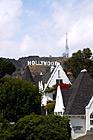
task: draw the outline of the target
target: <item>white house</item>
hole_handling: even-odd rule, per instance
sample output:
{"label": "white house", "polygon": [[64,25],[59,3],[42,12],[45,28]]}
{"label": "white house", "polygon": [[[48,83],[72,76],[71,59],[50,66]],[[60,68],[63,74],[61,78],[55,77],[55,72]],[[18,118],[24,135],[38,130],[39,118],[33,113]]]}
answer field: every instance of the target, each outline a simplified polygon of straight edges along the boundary
{"label": "white house", "polygon": [[66,106],[64,107],[66,108],[64,114],[64,116],[68,117],[71,121],[72,131],[72,138],[75,139],[86,134],[89,130],[93,129],[93,78],[88,74],[86,70],[83,70],[78,76],[69,90],[69,95],[70,93],[69,99]]}
{"label": "white house", "polygon": [[[59,62],[53,70],[53,66],[52,69],[52,71],[50,68],[50,72],[47,73],[43,75],[42,76],[39,82],[39,90],[43,91],[44,92],[47,88],[48,87],[52,87],[54,85],[62,83],[71,84],[71,83],[63,69],[61,65],[60,64]],[[46,105],[48,100],[53,100],[54,96],[53,98],[54,94],[52,93],[53,94],[45,93],[44,94],[42,98],[42,101],[41,106],[45,106]]]}

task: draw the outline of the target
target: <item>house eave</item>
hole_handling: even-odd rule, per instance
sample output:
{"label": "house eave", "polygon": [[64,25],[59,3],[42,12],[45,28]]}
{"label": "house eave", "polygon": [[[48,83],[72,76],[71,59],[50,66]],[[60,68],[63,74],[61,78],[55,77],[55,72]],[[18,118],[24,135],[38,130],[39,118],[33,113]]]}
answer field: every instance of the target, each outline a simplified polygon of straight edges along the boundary
{"label": "house eave", "polygon": [[68,114],[66,115],[62,115],[65,117],[76,117],[74,118],[79,117],[81,117],[79,118],[84,117],[85,119],[86,115],[84,114],[79,114],[75,115],[69,114],[71,115]]}

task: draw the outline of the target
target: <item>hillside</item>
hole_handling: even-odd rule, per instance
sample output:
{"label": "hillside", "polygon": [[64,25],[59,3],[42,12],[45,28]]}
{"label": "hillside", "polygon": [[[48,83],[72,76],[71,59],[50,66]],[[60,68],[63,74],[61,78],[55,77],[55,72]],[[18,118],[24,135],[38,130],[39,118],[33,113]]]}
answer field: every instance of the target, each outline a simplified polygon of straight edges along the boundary
{"label": "hillside", "polygon": [[[56,57],[46,57],[32,56],[27,56],[29,57],[24,57],[17,59],[19,60],[11,59],[2,58],[7,61],[11,61],[15,66],[16,67],[16,71],[14,72],[12,76],[18,77],[22,78],[22,76],[27,65],[28,65],[28,61],[50,61],[50,62],[54,61],[52,62],[57,61],[61,63],[61,66],[65,60],[66,61],[68,58]],[[45,73],[50,70],[50,66],[40,65],[30,65],[29,67],[31,72],[33,76],[37,74],[40,74],[40,72]]]}

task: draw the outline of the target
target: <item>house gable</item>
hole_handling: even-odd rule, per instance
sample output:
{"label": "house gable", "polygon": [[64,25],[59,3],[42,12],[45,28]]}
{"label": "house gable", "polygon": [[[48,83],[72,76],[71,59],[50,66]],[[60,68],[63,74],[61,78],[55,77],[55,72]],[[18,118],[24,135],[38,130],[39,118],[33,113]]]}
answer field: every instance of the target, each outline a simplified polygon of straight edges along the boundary
{"label": "house gable", "polygon": [[70,84],[68,83],[72,84],[71,83],[66,75],[66,74],[63,69],[61,65],[59,64],[58,64],[51,74],[49,79],[48,80],[46,84],[46,87],[51,87],[56,84],[56,80],[62,80],[63,83]]}
{"label": "house gable", "polygon": [[86,109],[93,108],[93,95],[89,103],[86,107]]}

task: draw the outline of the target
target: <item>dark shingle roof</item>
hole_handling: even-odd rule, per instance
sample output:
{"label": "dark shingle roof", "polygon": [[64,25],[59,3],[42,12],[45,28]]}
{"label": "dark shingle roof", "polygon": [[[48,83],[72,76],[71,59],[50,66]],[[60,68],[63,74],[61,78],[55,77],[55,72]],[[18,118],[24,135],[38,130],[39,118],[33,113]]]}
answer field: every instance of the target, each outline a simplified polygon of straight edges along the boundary
{"label": "dark shingle roof", "polygon": [[29,67],[27,66],[22,77],[22,80],[25,81],[30,81],[34,83],[34,80],[30,71]]}
{"label": "dark shingle roof", "polygon": [[47,82],[49,79],[51,75],[51,72],[48,72],[42,76],[42,81],[43,83],[47,83]]}
{"label": "dark shingle roof", "polygon": [[51,72],[48,72],[43,75],[37,75],[34,77],[35,85],[38,85],[39,81],[42,81],[43,84],[47,83],[47,82],[49,79],[51,75]]}
{"label": "dark shingle roof", "polygon": [[70,95],[68,103],[66,107],[66,111],[65,114],[68,115],[66,114],[73,115],[84,115],[85,113],[85,108],[88,104],[90,100],[93,95],[93,78],[86,72],[81,72],[78,76],[76,80],[75,80],[73,84],[69,90],[69,93]]}
{"label": "dark shingle roof", "polygon": [[35,75],[34,80],[34,84],[37,85],[40,83],[38,82],[42,80],[42,75]]}
{"label": "dark shingle roof", "polygon": [[66,107],[67,103],[68,103],[69,97],[70,96],[69,93],[69,89],[61,89],[61,91],[63,99],[64,106]]}

